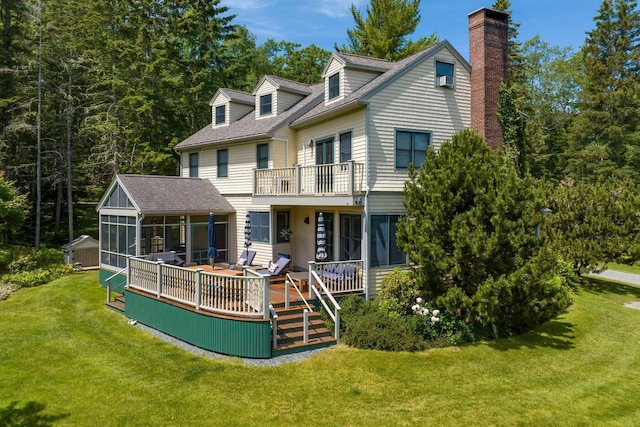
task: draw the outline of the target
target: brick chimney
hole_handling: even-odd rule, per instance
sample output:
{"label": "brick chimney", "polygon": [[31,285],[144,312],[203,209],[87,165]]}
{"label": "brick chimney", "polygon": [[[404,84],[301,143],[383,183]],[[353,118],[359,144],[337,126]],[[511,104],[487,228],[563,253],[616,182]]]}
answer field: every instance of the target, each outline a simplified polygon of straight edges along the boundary
{"label": "brick chimney", "polygon": [[471,77],[471,127],[483,136],[494,149],[503,144],[503,131],[497,117],[500,84],[507,81],[508,71],[508,14],[485,8],[483,8],[469,14],[469,42],[470,60],[472,68]]}

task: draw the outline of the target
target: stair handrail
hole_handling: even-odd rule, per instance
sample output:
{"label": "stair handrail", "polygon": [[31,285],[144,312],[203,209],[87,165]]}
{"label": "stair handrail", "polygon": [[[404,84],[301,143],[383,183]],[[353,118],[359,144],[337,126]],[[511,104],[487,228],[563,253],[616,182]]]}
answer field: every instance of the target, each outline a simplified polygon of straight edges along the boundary
{"label": "stair handrail", "polygon": [[286,297],[287,297],[285,302],[286,304],[286,308],[289,308],[288,291],[288,284],[291,284],[299,295],[309,311],[311,312],[313,311],[311,307],[301,291],[297,286],[292,278],[289,274],[290,273],[286,273],[286,277],[287,279],[285,283],[286,289],[285,287]]}
{"label": "stair handrail", "polygon": [[311,270],[310,273],[315,280],[321,288],[324,293],[329,299],[334,306],[334,312],[332,313],[329,306],[324,300],[321,294],[311,282],[309,285],[311,290],[318,298],[318,299],[334,322],[334,334],[336,341],[339,341],[340,329],[340,312],[341,308],[340,306],[315,270]]}
{"label": "stair handrail", "polygon": [[111,302],[111,292],[119,292],[114,289],[111,288],[111,280],[115,277],[120,275],[126,271],[127,271],[128,267],[129,266],[126,266],[119,271],[110,276],[105,280],[106,284],[107,292],[107,304]]}

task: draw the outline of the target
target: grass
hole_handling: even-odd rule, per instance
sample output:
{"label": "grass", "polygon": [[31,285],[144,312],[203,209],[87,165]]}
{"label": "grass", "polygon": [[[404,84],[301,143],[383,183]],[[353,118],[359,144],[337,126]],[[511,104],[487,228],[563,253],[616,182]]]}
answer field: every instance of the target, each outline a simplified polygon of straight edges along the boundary
{"label": "grass", "polygon": [[105,291],[97,284],[97,273],[84,271],[37,288],[21,290],[0,306],[0,425],[86,425],[117,426],[186,425],[412,425],[427,423],[433,425],[635,425],[640,417],[640,383],[636,380],[640,369],[640,354],[632,343],[640,343],[640,311],[623,307],[622,303],[640,299],[640,289],[594,279],[580,290],[570,311],[530,333],[514,338],[417,353],[391,353],[358,350],[339,345],[302,361],[270,368],[246,365],[235,359],[214,359],[192,355],[127,324],[126,318],[104,308]]}
{"label": "grass", "polygon": [[607,269],[613,270],[626,273],[639,274],[640,274],[640,265],[632,265],[613,263],[608,263],[607,265]]}

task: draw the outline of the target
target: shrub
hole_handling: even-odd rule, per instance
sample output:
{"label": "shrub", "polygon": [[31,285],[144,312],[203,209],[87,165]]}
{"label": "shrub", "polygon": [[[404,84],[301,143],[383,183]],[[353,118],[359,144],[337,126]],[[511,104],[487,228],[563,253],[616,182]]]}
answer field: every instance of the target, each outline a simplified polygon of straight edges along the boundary
{"label": "shrub", "polygon": [[413,303],[420,294],[416,279],[412,272],[402,271],[398,268],[396,268],[383,278],[381,283],[381,287],[376,297],[384,307],[391,313],[395,312],[399,315],[404,315],[412,313],[411,307]]}
{"label": "shrub", "polygon": [[58,264],[59,265],[50,266],[46,268],[40,268],[33,270],[7,274],[1,277],[0,282],[3,283],[13,285],[14,290],[24,287],[33,287],[42,285],[72,272],[72,268],[70,265]]}

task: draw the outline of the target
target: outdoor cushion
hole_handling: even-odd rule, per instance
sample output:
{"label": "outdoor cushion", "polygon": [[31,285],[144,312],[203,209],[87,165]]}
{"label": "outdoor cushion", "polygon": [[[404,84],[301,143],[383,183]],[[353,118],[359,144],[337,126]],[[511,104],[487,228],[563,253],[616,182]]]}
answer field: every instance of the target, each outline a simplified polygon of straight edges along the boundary
{"label": "outdoor cushion", "polygon": [[246,258],[239,258],[237,264],[240,265],[245,265],[246,261],[247,261]]}
{"label": "outdoor cushion", "polygon": [[278,267],[278,264],[276,263],[271,263],[271,261],[267,270],[270,273],[274,273]]}

